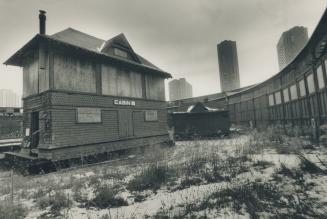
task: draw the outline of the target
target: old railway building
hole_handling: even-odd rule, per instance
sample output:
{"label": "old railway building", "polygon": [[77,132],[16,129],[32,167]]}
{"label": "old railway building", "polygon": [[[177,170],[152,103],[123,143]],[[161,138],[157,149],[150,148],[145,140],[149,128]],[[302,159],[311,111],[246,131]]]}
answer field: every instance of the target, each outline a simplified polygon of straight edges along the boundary
{"label": "old railway building", "polygon": [[17,156],[23,156],[23,151],[28,151],[29,157],[36,157],[40,159],[47,159],[55,161],[85,156],[151,144],[161,143],[168,140],[167,123],[167,113],[165,109],[165,93],[164,80],[172,76],[157,67],[136,53],[128,42],[123,33],[109,40],[105,41],[70,28],[52,35],[45,35],[45,12],[40,10],[40,32],[4,63],[8,65],[19,66],[23,68],[23,127],[25,136],[23,145],[24,149]]}

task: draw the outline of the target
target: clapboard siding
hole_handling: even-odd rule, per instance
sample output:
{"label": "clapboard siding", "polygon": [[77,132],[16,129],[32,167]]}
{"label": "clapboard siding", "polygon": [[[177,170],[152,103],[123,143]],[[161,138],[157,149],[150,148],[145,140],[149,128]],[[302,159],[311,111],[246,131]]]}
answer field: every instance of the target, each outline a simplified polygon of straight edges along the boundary
{"label": "clapboard siding", "polygon": [[52,110],[52,138],[53,142],[51,146],[53,148],[63,147],[77,145],[89,144],[102,142],[106,142],[116,140],[119,138],[118,131],[118,117],[117,110],[102,110],[102,123],[86,124],[82,124],[76,123],[76,109],[72,109],[68,110]]}
{"label": "clapboard siding", "polygon": [[165,106],[165,101],[154,101],[134,98],[120,97],[97,95],[86,94],[76,93],[56,92],[52,92],[51,99],[52,105],[57,106],[72,106],[77,107],[75,106],[84,107],[92,106],[101,107],[112,107],[129,108],[132,106],[123,107],[125,106],[118,106],[114,105],[114,99],[122,99],[133,100],[136,104],[132,108],[139,109],[150,108],[163,109]]}
{"label": "clapboard siding", "polygon": [[154,135],[158,135],[167,134],[167,112],[164,110],[158,110],[158,121],[145,121],[145,115],[144,111],[134,111],[133,114],[133,118],[134,132],[135,136],[140,137],[150,136]]}

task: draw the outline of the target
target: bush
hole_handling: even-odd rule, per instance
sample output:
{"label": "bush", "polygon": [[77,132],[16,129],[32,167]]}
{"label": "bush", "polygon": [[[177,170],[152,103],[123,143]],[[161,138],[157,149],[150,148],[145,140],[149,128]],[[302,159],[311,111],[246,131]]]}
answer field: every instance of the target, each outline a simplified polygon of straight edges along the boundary
{"label": "bush", "polygon": [[308,159],[302,154],[298,154],[298,158],[300,159],[300,167],[302,171],[314,174],[327,174],[327,171],[326,171],[322,169],[314,163]]}
{"label": "bush", "polygon": [[71,207],[72,203],[72,199],[71,201],[68,196],[62,191],[57,191],[53,194],[55,195],[51,195],[45,196],[37,200],[37,203],[40,209],[43,209],[47,207],[51,206],[51,210],[54,214],[58,214],[62,209]]}
{"label": "bush", "polygon": [[129,205],[128,204],[123,198],[119,197],[117,197],[118,191],[116,188],[112,188],[108,186],[100,186],[100,187],[96,189],[96,194],[95,198],[91,201],[91,205],[102,209],[107,208],[125,206]]}
{"label": "bush", "polygon": [[172,170],[167,167],[169,166],[165,165],[155,165],[146,168],[138,175],[128,183],[127,188],[128,189],[132,191],[140,191],[148,189],[156,190],[159,189],[162,184],[168,180],[171,176]]}
{"label": "bush", "polygon": [[294,175],[293,171],[289,168],[283,163],[282,162],[280,168],[276,170],[278,174],[279,174],[290,177],[291,178],[295,177],[294,176]]}
{"label": "bush", "polygon": [[253,165],[254,167],[258,167],[264,169],[268,168],[269,167],[274,165],[274,163],[272,162],[267,161],[263,160],[258,160],[254,162]]}
{"label": "bush", "polygon": [[16,219],[25,218],[25,217],[27,213],[27,209],[21,205],[20,204],[16,204],[12,205],[13,204],[6,202],[8,201],[2,201],[0,204],[0,218],[7,219]]}

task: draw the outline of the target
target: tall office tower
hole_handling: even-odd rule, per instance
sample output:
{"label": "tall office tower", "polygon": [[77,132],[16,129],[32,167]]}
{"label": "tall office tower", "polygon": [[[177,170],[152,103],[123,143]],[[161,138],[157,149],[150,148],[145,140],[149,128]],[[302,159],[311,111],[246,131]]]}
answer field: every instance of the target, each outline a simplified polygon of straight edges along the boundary
{"label": "tall office tower", "polygon": [[21,107],[20,99],[18,95],[11,90],[7,89],[0,89],[0,107]]}
{"label": "tall office tower", "polygon": [[277,45],[278,61],[280,70],[282,69],[292,61],[305,45],[307,43],[308,39],[308,31],[306,27],[298,26],[296,26],[284,32],[283,33],[280,38]]}
{"label": "tall office tower", "polygon": [[235,41],[226,40],[221,42],[221,43],[217,45],[218,59],[219,65],[220,79],[221,91],[226,91],[240,88],[240,81],[239,72],[238,59],[236,43]]}
{"label": "tall office tower", "polygon": [[193,97],[192,85],[191,84],[187,82],[185,78],[181,78],[179,79],[175,79],[169,82],[169,95],[170,101],[189,98]]}

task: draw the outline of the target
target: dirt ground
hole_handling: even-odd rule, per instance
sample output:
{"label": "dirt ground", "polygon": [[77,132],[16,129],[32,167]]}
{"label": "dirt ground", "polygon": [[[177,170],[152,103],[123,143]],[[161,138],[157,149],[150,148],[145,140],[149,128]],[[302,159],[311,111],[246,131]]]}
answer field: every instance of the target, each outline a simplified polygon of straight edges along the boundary
{"label": "dirt ground", "polygon": [[327,218],[327,151],[327,147],[314,145],[303,137],[288,137],[269,131],[263,132],[252,131],[245,134],[234,134],[228,138],[211,140],[178,141],[173,147],[163,147],[155,146],[147,148],[145,152],[141,151],[135,151],[131,154],[117,159],[96,165],[86,166],[64,170],[49,174],[33,176],[22,176],[16,173],[11,177],[11,171],[0,171],[0,218],[161,218]]}

